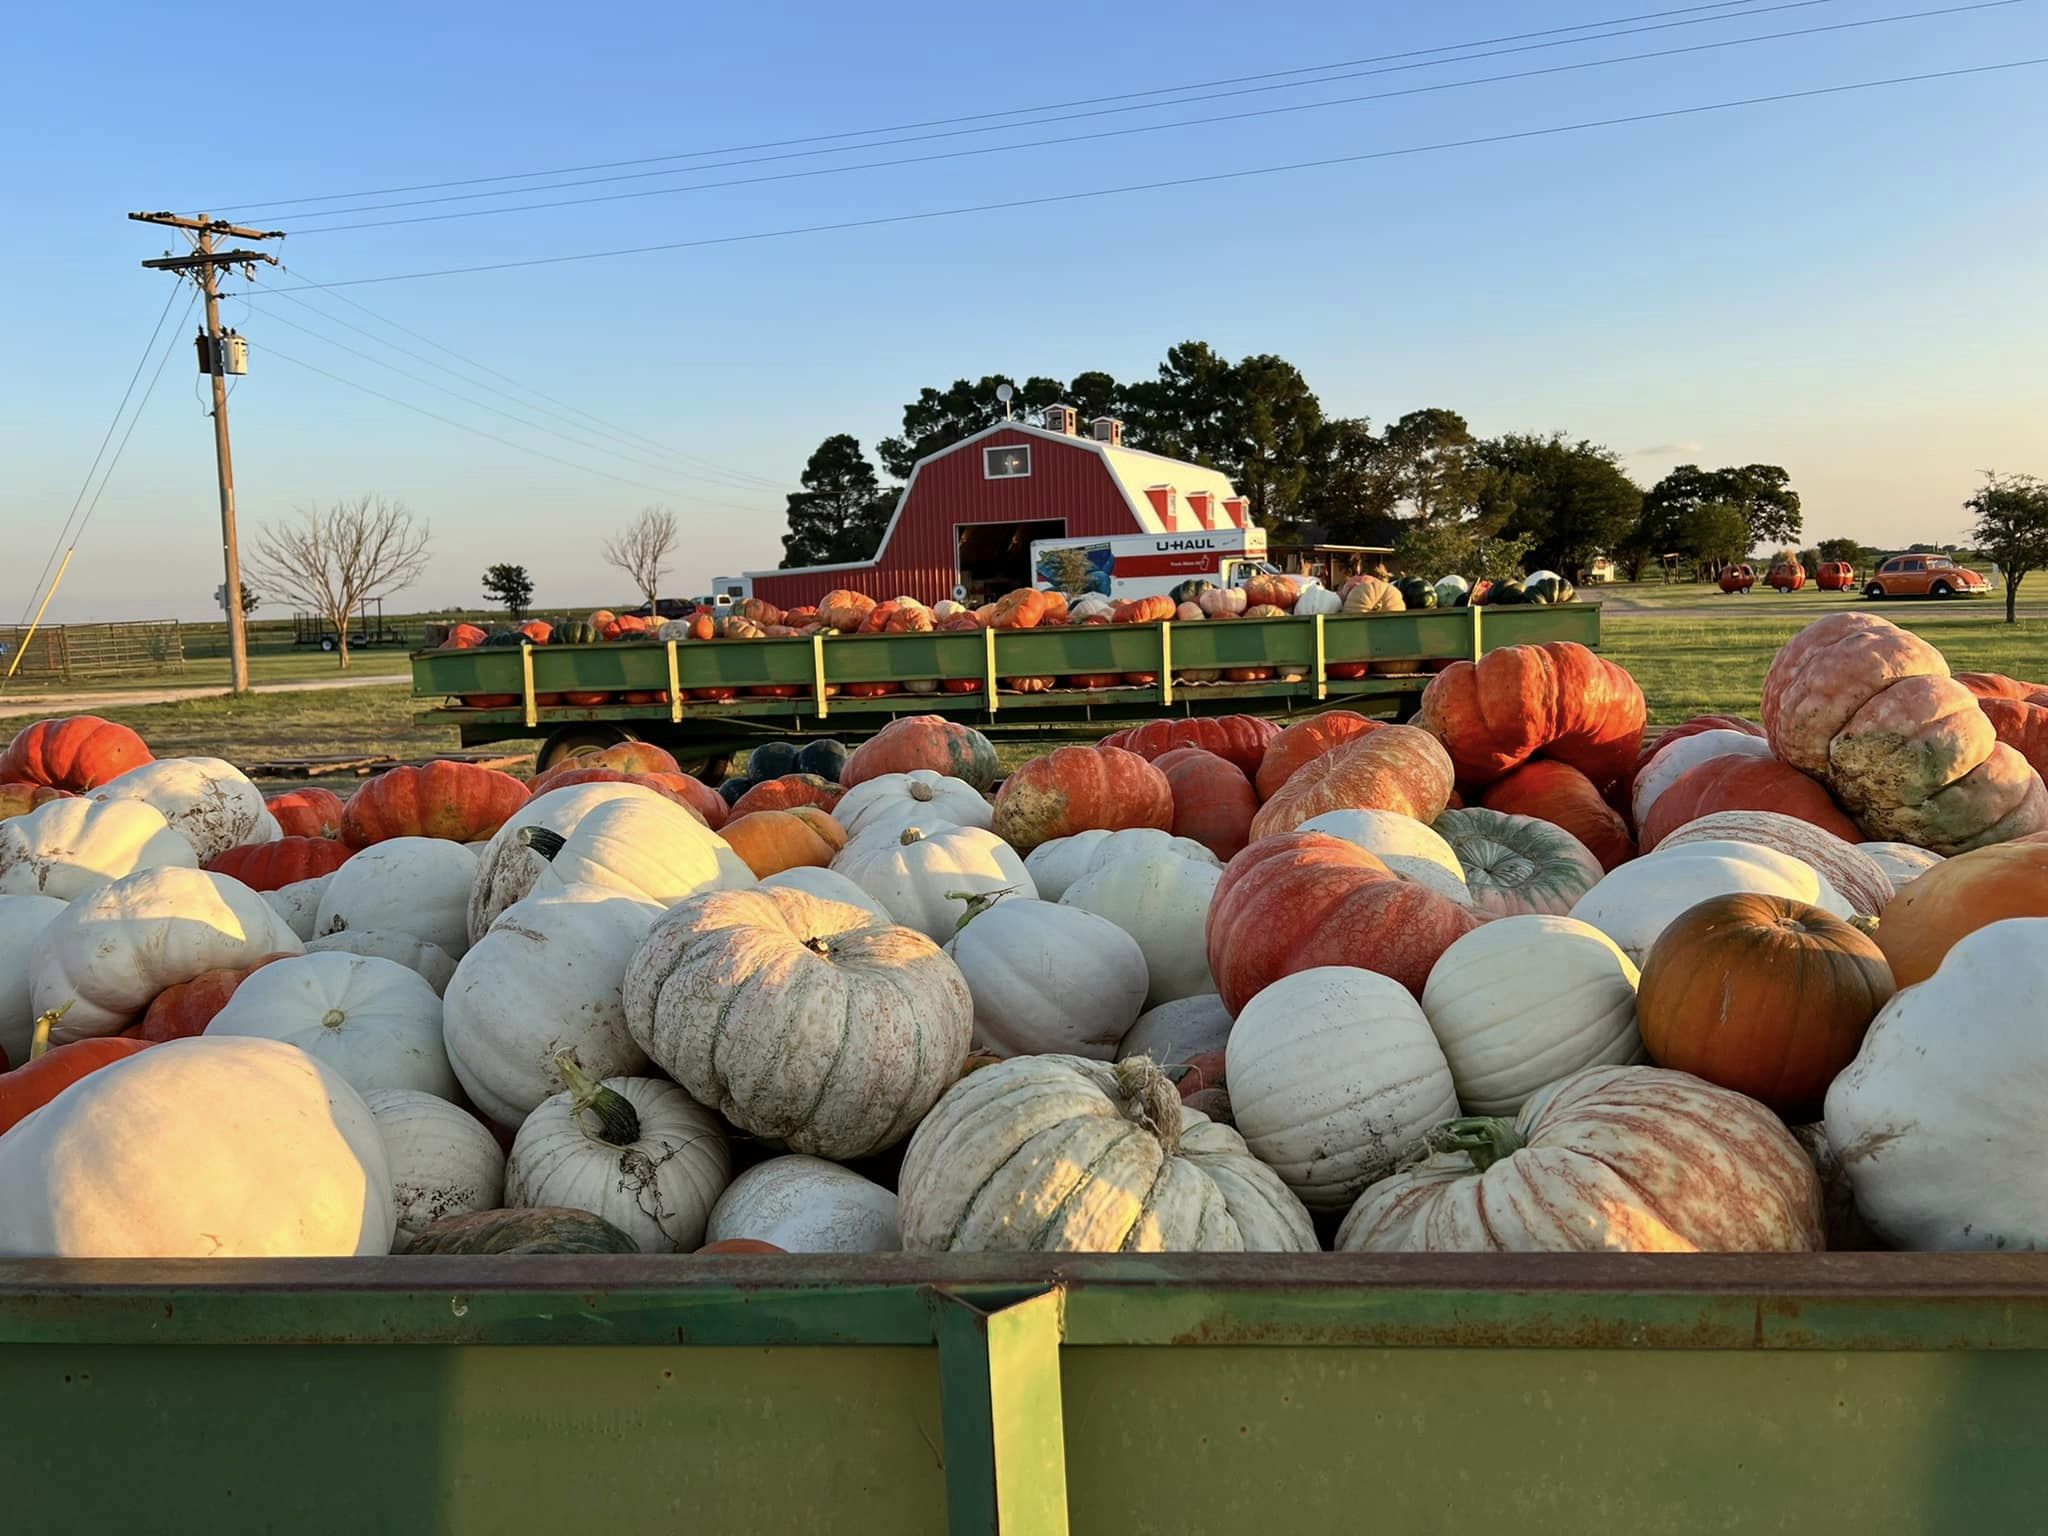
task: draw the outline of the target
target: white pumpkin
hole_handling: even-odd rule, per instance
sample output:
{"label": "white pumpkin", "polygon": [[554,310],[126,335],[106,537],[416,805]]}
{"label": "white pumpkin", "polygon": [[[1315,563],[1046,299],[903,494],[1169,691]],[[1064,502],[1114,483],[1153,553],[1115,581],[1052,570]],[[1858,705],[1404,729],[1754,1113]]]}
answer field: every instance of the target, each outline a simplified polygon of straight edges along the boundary
{"label": "white pumpkin", "polygon": [[1861,843],[1856,846],[1873,860],[1890,880],[1895,892],[1927,870],[1943,862],[1943,855],[1906,843],[1878,841]]}
{"label": "white pumpkin", "polygon": [[1880,865],[1856,845],[1802,819],[1767,810],[1732,810],[1707,814],[1683,825],[1659,842],[1657,852],[1706,841],[1732,841],[1753,844],[1795,857],[1810,866],[1860,915],[1877,916],[1894,893],[1893,882]]}
{"label": "white pumpkin", "polygon": [[416,972],[440,995],[444,995],[457,963],[436,945],[413,934],[374,929],[358,929],[314,938],[305,944],[307,954],[337,952],[391,960]]}
{"label": "white pumpkin", "polygon": [[1636,778],[1631,789],[1631,808],[1636,826],[1643,826],[1655,801],[1684,773],[1705,762],[1723,756],[1769,757],[1773,755],[1767,739],[1731,729],[1713,729],[1677,739],[1658,749]]}
{"label": "white pumpkin", "polygon": [[1107,617],[1112,616],[1117,605],[1112,599],[1100,594],[1090,593],[1074,599],[1069,605],[1069,619],[1076,622],[1098,616]]}
{"label": "white pumpkin", "polygon": [[275,1041],[203,1035],[164,1042],[102,1067],[71,1086],[0,1139],[0,1257],[107,1258],[254,1258],[382,1255],[389,1251],[394,1229],[391,1177],[375,1119],[354,1088],[306,1053]]}
{"label": "white pumpkin", "polygon": [[1476,807],[1444,810],[1434,827],[1452,848],[1462,867],[1472,906],[1483,912],[1500,916],[1536,913],[1565,914],[1603,878],[1602,865],[1586,846],[1567,830],[1541,819]]}
{"label": "white pumpkin", "polygon": [[282,828],[271,811],[266,800],[264,808],[257,818],[255,829],[246,840],[246,844],[263,844],[281,840],[284,835]]}
{"label": "white pumpkin", "polygon": [[304,955],[268,965],[246,977],[207,1027],[207,1034],[275,1039],[305,1050],[362,1093],[377,1088],[411,1088],[452,1099],[458,1088],[442,1039],[442,1000],[418,974],[392,961],[345,954]]}
{"label": "white pumpkin", "polygon": [[64,902],[51,897],[31,895],[0,895],[0,1056],[12,1067],[27,1062],[37,1013],[33,1005],[30,972],[30,960],[48,924],[66,908]]}
{"label": "white pumpkin", "polygon": [[1296,830],[1338,837],[1374,854],[1400,878],[1425,886],[1467,907],[1474,903],[1459,856],[1437,831],[1409,815],[1376,809],[1346,809],[1327,812],[1303,822]]}
{"label": "white pumpkin", "polygon": [[106,802],[76,797],[51,801],[26,814],[0,821],[0,895],[43,895],[66,901],[129,875],[151,868],[197,868],[199,861],[188,842],[152,806],[129,800]]}
{"label": "white pumpkin", "polygon": [[772,889],[778,888],[798,890],[816,898],[856,906],[868,911],[883,922],[894,923],[893,917],[880,902],[842,874],[820,866],[797,866],[759,880],[759,888]]}
{"label": "white pumpkin", "polygon": [[391,1176],[396,1228],[392,1252],[403,1252],[422,1229],[441,1218],[501,1207],[506,1156],[491,1133],[473,1116],[438,1095],[414,1089],[379,1088],[362,1095],[380,1132]]}
{"label": "white pumpkin", "polygon": [[1300,593],[1292,610],[1297,616],[1332,615],[1340,613],[1343,607],[1341,595],[1338,590],[1319,584],[1306,586]]}
{"label": "white pumpkin", "polygon": [[301,955],[304,945],[260,895],[231,878],[193,869],[161,868],[137,873],[79,896],[44,928],[30,965],[34,1014],[64,1009],[50,1034],[53,1044],[113,1034],[138,1020],[158,993],[214,968],[247,968],[270,954]]}
{"label": "white pumpkin", "polygon": [[466,919],[472,888],[478,877],[476,854],[464,845],[437,838],[402,837],[385,840],[355,854],[335,872],[322,896],[315,922],[317,936],[362,929],[410,933],[459,960],[471,942]]}
{"label": "white pumpkin", "polygon": [[1878,1014],[1852,1063],[1830,1084],[1825,1103],[1826,1136],[1853,1189],[1856,1208],[1872,1229],[1892,1247],[1923,1251],[2048,1249],[2048,1180],[2042,1176],[2039,1154],[2041,1107],[2048,1080],[2048,917],[1996,921],[1965,936],[1949,950],[1932,977],[1897,992]]}
{"label": "white pumpkin", "polygon": [[1049,841],[1035,848],[1025,862],[1041,900],[1059,901],[1070,887],[1098,867],[1141,850],[1148,858],[1164,847],[1189,860],[1212,864],[1220,870],[1221,864],[1212,851],[1192,839],[1172,837],[1155,829],[1127,829],[1116,831],[1094,829]]}
{"label": "white pumpkin", "polygon": [[974,1002],[974,1048],[1002,1056],[1055,1053],[1109,1060],[1143,1008],[1148,988],[1147,964],[1138,943],[1116,924],[1079,907],[1009,896],[973,913],[946,949],[966,979]]}
{"label": "white pumpkin", "polygon": [[1222,872],[1213,854],[1199,844],[1152,829],[1133,829],[1114,834],[1099,846],[1091,870],[1066,890],[1060,901],[1108,919],[1134,938],[1145,956],[1149,979],[1148,1001],[1154,1005],[1218,990],[1209,969],[1205,933],[1208,912]]}
{"label": "white pumpkin", "polygon": [[1568,913],[1606,933],[1638,967],[1665,928],[1684,911],[1714,896],[1744,892],[1783,896],[1819,907],[1847,920],[1854,913],[1822,876],[1801,860],[1754,844],[1712,841],[1663,848],[1608,872]]}
{"label": "white pumpkin", "polygon": [[1635,1014],[1638,967],[1599,929],[1567,917],[1531,914],[1504,917],[1478,927],[1452,943],[1431,970],[1420,1005],[1448,1061],[1458,1101],[1469,1115],[1515,1114],[1530,1095],[1550,1083],[1593,1064],[1627,1064],[1643,1059]]}
{"label": "white pumpkin", "polygon": [[621,993],[627,967],[662,909],[602,886],[574,885],[530,897],[509,907],[458,964],[445,992],[444,1034],[454,1071],[476,1109],[497,1124],[515,1128],[544,1100],[564,1087],[555,1058],[569,1050],[587,1074],[601,1079],[642,1074],[648,1060],[627,1029]]}
{"label": "white pumpkin", "polygon": [[931,612],[937,621],[969,611],[965,604],[951,599],[942,599],[931,606]]}
{"label": "white pumpkin", "polygon": [[1813,1252],[1824,1246],[1820,1181],[1804,1152],[1777,1117],[1751,1099],[1683,1073],[1647,1066],[1600,1066],[1577,1073],[1529,1098],[1515,1121],[1478,1117],[1452,1121],[1432,1133],[1430,1157],[1368,1189],[1339,1228],[1336,1245],[1342,1251],[1435,1252]]}
{"label": "white pumpkin", "polygon": [[898,1180],[903,1248],[913,1252],[1044,1251],[1085,1252],[1316,1251],[1311,1218],[1275,1175],[1250,1154],[1238,1133],[1182,1106],[1170,1081],[1148,1060],[1104,1063],[1067,1055],[1017,1057],[970,1073],[948,1091],[912,1137]]}
{"label": "white pumpkin", "polygon": [[329,873],[310,879],[296,882],[261,893],[271,906],[302,941],[310,941],[314,938],[320,904],[333,874]]}
{"label": "white pumpkin", "polygon": [[711,1208],[730,1180],[730,1153],[724,1126],[676,1085],[660,1078],[617,1077],[598,1083],[586,1077],[565,1055],[561,1065],[570,1088],[547,1099],[521,1124],[505,1169],[505,1201],[509,1207],[563,1207],[591,1212],[627,1233],[644,1253],[689,1252],[701,1246]]}
{"label": "white pumpkin", "polygon": [[1164,1068],[1186,1064],[1199,1055],[1224,1050],[1234,1021],[1219,996],[1212,993],[1180,999],[1151,1008],[1139,1016],[1118,1046],[1115,1060],[1146,1056]]}
{"label": "white pumpkin", "polygon": [[1403,986],[1382,975],[1349,967],[1318,967],[1288,975],[1257,994],[1239,1013],[1226,1046],[1226,1073],[1235,1123],[1255,1157],[1274,1170],[1310,1211],[1333,1212],[1346,1209],[1368,1185],[1388,1174],[1431,1128],[1459,1112],[1450,1068],[1421,1008]]}
{"label": "white pumpkin", "polygon": [[269,840],[262,833],[267,811],[261,791],[240,771],[222,759],[207,757],[157,759],[124,773],[91,791],[92,800],[133,800],[151,805],[187,842],[201,865],[238,845]]}
{"label": "white pumpkin", "polygon": [[[477,941],[507,907],[533,893],[554,891],[571,884],[599,885],[665,907],[707,890],[744,888],[756,883],[750,868],[691,811],[636,785],[590,784],[549,792],[523,806],[492,839],[482,854],[468,909],[468,937]],[[621,791],[595,796],[588,791]]]}
{"label": "white pumpkin", "polygon": [[710,1214],[705,1236],[706,1243],[748,1239],[770,1243],[790,1253],[892,1253],[901,1247],[896,1193],[838,1164],[807,1155],[793,1154],[769,1159],[739,1174],[719,1197]]}
{"label": "white pumpkin", "polygon": [[942,826],[990,828],[993,811],[991,802],[966,782],[928,770],[914,770],[906,773],[886,774],[869,779],[848,790],[831,813],[852,838],[874,831],[896,831],[915,825],[931,833]]}
{"label": "white pumpkin", "polygon": [[902,1140],[960,1072],[972,1031],[972,998],[958,969],[933,942],[911,929],[879,924],[863,909],[820,900],[793,889],[709,893],[677,905],[656,923],[629,966],[624,992],[628,1028],[643,1051],[691,1093],[744,1131],[785,1142],[790,1150],[840,1159],[869,1155]]}
{"label": "white pumpkin", "polygon": [[1005,893],[1036,899],[1037,891],[1021,857],[995,832],[975,827],[882,827],[851,841],[833,858],[832,871],[843,875],[879,902],[895,921],[943,944],[953,936],[967,909],[965,898]]}

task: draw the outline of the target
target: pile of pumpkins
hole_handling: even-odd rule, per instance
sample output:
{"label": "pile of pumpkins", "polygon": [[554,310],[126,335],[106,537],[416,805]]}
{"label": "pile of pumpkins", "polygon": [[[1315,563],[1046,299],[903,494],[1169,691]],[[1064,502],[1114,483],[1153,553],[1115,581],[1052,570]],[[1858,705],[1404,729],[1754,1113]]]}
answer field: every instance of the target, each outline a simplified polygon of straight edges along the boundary
{"label": "pile of pumpkins", "polygon": [[1285,724],[1244,715],[1157,720],[1001,769],[986,737],[935,715],[900,719],[849,752],[757,753],[744,786],[721,793],[642,743],[575,758],[531,784],[459,762],[392,770],[343,800],[315,789],[270,798],[216,759],[155,760],[131,731],[87,716],[29,726],[0,763],[0,1146],[0,1254],[77,1256],[783,1252],[2021,1249],[2048,1246],[2048,1196],[2030,1135],[2048,1062],[2048,796],[2038,770],[2048,691],[2010,678],[1952,677],[1937,651],[1873,617],[1844,613],[1810,626],[1775,659],[1756,721],[1708,717],[1650,736],[1643,696],[1626,672],[1576,644],[1511,647],[1439,673],[1409,725],[1330,710]]}

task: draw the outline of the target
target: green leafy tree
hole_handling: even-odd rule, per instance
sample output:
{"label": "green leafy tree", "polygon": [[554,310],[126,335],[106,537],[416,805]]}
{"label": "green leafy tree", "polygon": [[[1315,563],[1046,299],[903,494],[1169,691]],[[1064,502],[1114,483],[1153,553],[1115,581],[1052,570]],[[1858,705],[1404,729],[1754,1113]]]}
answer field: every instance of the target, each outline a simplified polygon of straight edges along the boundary
{"label": "green leafy tree", "polygon": [[1471,575],[1477,573],[1477,542],[1472,525],[1466,523],[1409,521],[1404,522],[1394,542],[1394,559],[1404,573],[1433,580],[1452,574]]}
{"label": "green leafy tree", "polygon": [[902,434],[880,440],[878,454],[888,474],[906,480],[916,462],[1000,421],[1004,410],[995,393],[999,385],[1011,384],[1015,392],[1011,408],[1021,415],[1061,401],[1067,392],[1059,380],[1035,376],[1019,384],[1004,374],[989,374],[976,381],[957,379],[944,391],[928,387],[904,408]]}
{"label": "green leafy tree", "polygon": [[1322,408],[1298,367],[1272,354],[1253,355],[1232,363],[1204,342],[1188,341],[1171,348],[1152,380],[1132,384],[1123,393],[1130,445],[1214,468],[1229,476],[1247,499],[1250,515],[1266,528],[1284,527],[1300,522],[1313,468],[1326,452]]}
{"label": "green leafy tree", "polygon": [[1683,538],[1689,514],[1710,502],[1733,506],[1742,513],[1749,527],[1748,547],[1763,543],[1775,546],[1796,542],[1802,530],[1801,502],[1785,471],[1779,466],[1756,464],[1705,471],[1697,465],[1679,465],[1644,494],[1644,518],[1652,543],[1702,559],[1711,558],[1707,552],[1687,547]]}
{"label": "green leafy tree", "polygon": [[1473,556],[1474,579],[1482,577],[1498,581],[1513,579],[1529,570],[1532,541],[1527,535],[1501,535],[1479,539],[1475,544]]}
{"label": "green leafy tree", "polygon": [[1365,417],[1326,420],[1322,437],[1322,452],[1312,468],[1299,508],[1305,521],[1319,525],[1333,543],[1374,543],[1394,519],[1397,502],[1392,461]]}
{"label": "green leafy tree", "polygon": [[523,620],[532,602],[533,584],[525,566],[500,562],[487,568],[482,578],[483,594],[496,605],[507,609],[515,621]]}
{"label": "green leafy tree", "polygon": [[1075,407],[1080,417],[1082,431],[1086,432],[1094,419],[1105,416],[1117,417],[1122,413],[1123,388],[1112,375],[1099,371],[1087,371],[1076,376],[1066,390],[1065,402]]}
{"label": "green leafy tree", "polygon": [[865,560],[873,558],[898,495],[895,487],[884,489],[857,439],[845,433],[826,438],[808,460],[801,479],[804,490],[787,495],[788,532],[783,538],[782,568]]}
{"label": "green leafy tree", "polygon": [[1396,504],[1405,504],[1413,518],[1422,521],[1463,516],[1472,508],[1477,477],[1469,455],[1474,441],[1463,415],[1446,408],[1432,407],[1409,412],[1390,424],[1382,433],[1382,449]]}
{"label": "green leafy tree", "polygon": [[1578,579],[1592,559],[1624,540],[1640,521],[1644,493],[1623,472],[1615,453],[1585,440],[1573,443],[1555,431],[1547,436],[1511,434],[1475,444],[1469,456],[1479,476],[1476,484],[1480,521],[1500,535],[1527,539],[1529,556],[1541,567],[1558,570]]}
{"label": "green leafy tree", "polygon": [[1976,547],[1996,562],[2005,582],[2006,622],[2016,623],[2017,593],[2026,574],[2048,567],[2048,484],[2033,476],[1986,471],[1984,484],[1963,505],[1976,518],[1972,536]]}
{"label": "green leafy tree", "polygon": [[1870,551],[1857,540],[1852,538],[1837,537],[1819,540],[1814,552],[1821,563],[1848,563],[1854,567],[1869,563]]}
{"label": "green leafy tree", "polygon": [[1709,501],[1688,509],[1684,514],[1680,531],[1681,547],[1716,575],[1726,566],[1746,559],[1753,542],[1750,522],[1742,507],[1729,502]]}

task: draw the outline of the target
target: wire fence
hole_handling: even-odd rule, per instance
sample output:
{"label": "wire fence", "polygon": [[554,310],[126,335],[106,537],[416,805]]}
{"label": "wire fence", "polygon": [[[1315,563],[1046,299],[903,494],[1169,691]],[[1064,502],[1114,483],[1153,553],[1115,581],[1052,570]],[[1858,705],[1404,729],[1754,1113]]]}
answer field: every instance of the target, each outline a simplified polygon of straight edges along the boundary
{"label": "wire fence", "polygon": [[12,664],[18,651],[24,652],[15,679],[32,678],[45,681],[66,681],[110,675],[153,671],[165,674],[183,673],[186,661],[181,625],[175,621],[141,621],[124,623],[57,625],[36,630],[32,635],[24,627],[0,627],[0,662]]}

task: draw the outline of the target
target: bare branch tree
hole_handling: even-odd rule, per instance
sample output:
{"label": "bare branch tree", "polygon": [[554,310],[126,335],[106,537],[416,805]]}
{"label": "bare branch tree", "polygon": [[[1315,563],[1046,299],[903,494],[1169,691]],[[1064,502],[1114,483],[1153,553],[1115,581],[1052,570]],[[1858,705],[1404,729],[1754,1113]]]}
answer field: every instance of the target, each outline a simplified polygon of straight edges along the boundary
{"label": "bare branch tree", "polygon": [[636,521],[619,534],[606,540],[603,550],[606,561],[627,574],[639,587],[650,609],[654,612],[658,586],[679,537],[675,514],[666,507],[651,506],[642,509]]}
{"label": "bare branch tree", "polygon": [[297,522],[270,524],[261,531],[251,569],[265,589],[282,594],[322,615],[337,631],[340,668],[350,667],[349,636],[352,620],[369,600],[400,591],[418,581],[426,562],[431,531],[404,504],[368,494],[353,501],[336,502],[323,515],[310,508],[297,508]]}

